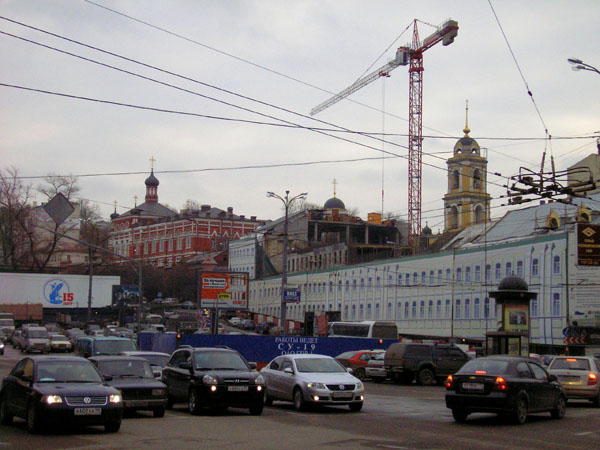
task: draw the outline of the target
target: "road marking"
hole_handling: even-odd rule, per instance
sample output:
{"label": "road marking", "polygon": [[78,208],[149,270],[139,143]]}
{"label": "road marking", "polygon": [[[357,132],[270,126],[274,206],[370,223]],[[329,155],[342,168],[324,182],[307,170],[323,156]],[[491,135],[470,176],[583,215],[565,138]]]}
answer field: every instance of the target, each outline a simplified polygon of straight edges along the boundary
{"label": "road marking", "polygon": [[575,433],[576,436],[582,436],[591,434],[595,434],[597,432],[593,431],[591,431],[587,432]]}

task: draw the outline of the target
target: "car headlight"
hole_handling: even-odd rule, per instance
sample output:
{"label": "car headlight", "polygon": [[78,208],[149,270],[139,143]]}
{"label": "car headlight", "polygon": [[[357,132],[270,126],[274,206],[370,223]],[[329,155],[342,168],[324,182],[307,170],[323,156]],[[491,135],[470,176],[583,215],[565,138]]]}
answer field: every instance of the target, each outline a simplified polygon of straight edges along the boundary
{"label": "car headlight", "polygon": [[317,382],[312,382],[307,385],[309,388],[318,389],[326,389],[326,388],[325,384]]}
{"label": "car headlight", "polygon": [[42,397],[42,402],[44,402],[49,405],[60,403],[62,403],[62,400],[61,396],[57,395],[46,395]]}
{"label": "car headlight", "polygon": [[356,388],[358,390],[364,389],[364,386],[362,382],[358,382],[360,383],[357,383]]}
{"label": "car headlight", "polygon": [[110,403],[121,403],[122,399],[120,394],[111,394],[109,398]]}
{"label": "car headlight", "polygon": [[155,396],[164,396],[166,394],[166,390],[164,389],[153,389],[152,391],[152,395]]}
{"label": "car headlight", "polygon": [[203,383],[205,384],[214,385],[218,384],[218,380],[214,377],[210,375],[205,375],[202,379]]}
{"label": "car headlight", "polygon": [[258,375],[255,380],[255,384],[264,384],[265,382],[264,377],[262,375]]}

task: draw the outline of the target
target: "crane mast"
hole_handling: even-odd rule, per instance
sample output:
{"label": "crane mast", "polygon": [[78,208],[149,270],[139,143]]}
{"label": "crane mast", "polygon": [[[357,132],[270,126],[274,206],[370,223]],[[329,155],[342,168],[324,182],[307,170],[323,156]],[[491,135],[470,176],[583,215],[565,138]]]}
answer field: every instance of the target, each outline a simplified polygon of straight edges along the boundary
{"label": "crane mast", "polygon": [[421,233],[422,156],[422,104],[423,82],[423,52],[441,41],[444,46],[451,44],[458,33],[458,22],[448,19],[437,28],[435,32],[428,36],[421,42],[418,35],[417,18],[414,22],[412,45],[398,48],[394,59],[373,72],[358,80],[350,86],[326,101],[311,110],[312,116],[345,98],[382,76],[389,76],[389,72],[401,65],[409,65],[409,101],[408,172],[408,201],[409,243],[414,245]]}

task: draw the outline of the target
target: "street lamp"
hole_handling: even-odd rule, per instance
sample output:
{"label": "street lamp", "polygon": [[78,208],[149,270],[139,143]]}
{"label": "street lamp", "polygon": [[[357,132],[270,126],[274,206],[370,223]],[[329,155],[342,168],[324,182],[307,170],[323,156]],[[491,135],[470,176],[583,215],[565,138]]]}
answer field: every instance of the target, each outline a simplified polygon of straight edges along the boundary
{"label": "street lamp", "polygon": [[288,236],[288,217],[289,207],[297,200],[304,200],[308,194],[304,193],[299,194],[289,199],[289,190],[286,190],[285,198],[272,192],[267,192],[267,197],[279,199],[283,202],[285,209],[283,251],[283,257],[281,287],[281,294],[280,319],[283,332],[285,335],[286,306],[285,299],[285,286],[287,283],[287,258]]}
{"label": "street lamp", "polygon": [[600,74],[600,71],[596,68],[590,65],[585,63],[581,60],[576,58],[569,58],[568,61],[572,66],[572,70],[576,71],[583,70],[592,71],[597,73]]}

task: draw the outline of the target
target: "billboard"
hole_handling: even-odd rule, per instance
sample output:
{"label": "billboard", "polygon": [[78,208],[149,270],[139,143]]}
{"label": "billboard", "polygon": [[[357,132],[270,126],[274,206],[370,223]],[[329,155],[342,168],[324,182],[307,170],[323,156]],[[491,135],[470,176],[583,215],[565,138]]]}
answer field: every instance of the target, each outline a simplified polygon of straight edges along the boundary
{"label": "billboard", "polygon": [[200,275],[200,299],[202,308],[213,308],[244,309],[248,307],[248,273],[236,272],[202,272]]}
{"label": "billboard", "polygon": [[596,266],[600,266],[600,225],[586,224],[579,223],[577,226],[577,265]]}

